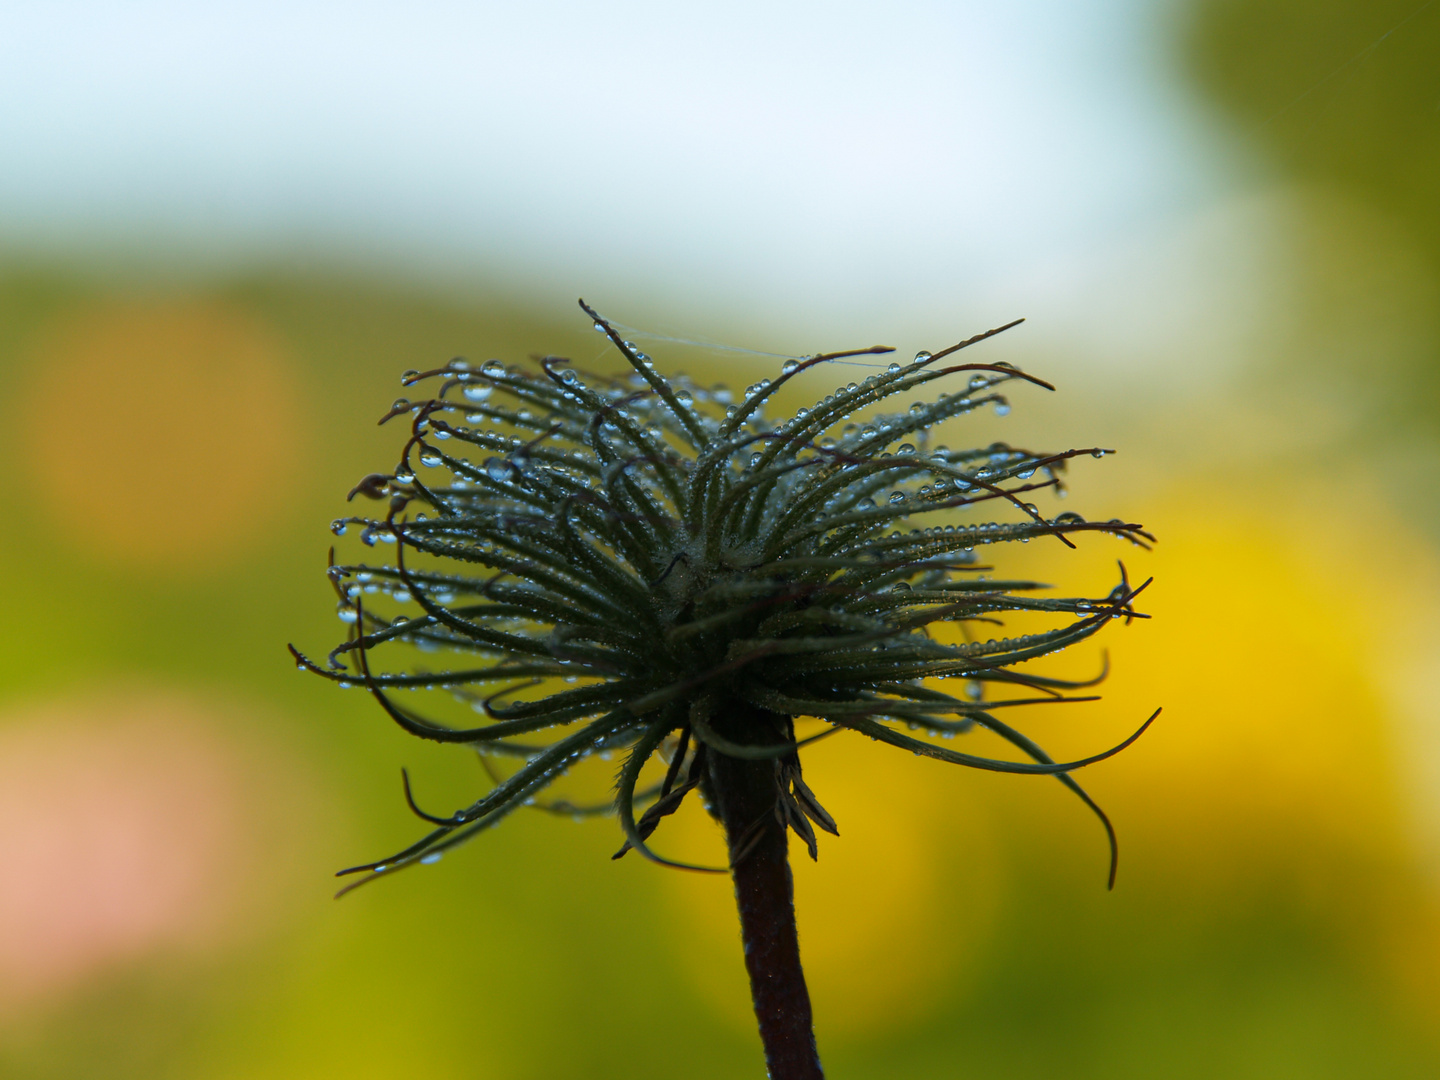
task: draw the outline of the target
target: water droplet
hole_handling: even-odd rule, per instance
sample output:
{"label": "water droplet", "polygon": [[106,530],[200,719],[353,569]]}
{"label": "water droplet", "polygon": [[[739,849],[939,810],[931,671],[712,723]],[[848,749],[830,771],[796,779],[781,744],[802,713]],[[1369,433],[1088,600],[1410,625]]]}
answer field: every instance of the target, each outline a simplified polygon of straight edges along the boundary
{"label": "water droplet", "polygon": [[394,479],[401,484],[408,484],[413,482],[415,478],[415,474],[408,468],[402,464],[397,469],[394,475]]}
{"label": "water droplet", "polygon": [[1102,449],[1096,449],[1092,451],[1092,457],[1099,459],[1105,456],[1106,451]]}
{"label": "water droplet", "polygon": [[891,362],[887,368],[887,373],[893,374],[898,373],[901,369],[901,365],[897,362]]}
{"label": "water droplet", "polygon": [[782,373],[787,375],[792,373],[798,369],[800,365],[798,360],[793,359],[783,362],[781,369]]}
{"label": "water droplet", "polygon": [[418,861],[423,865],[432,865],[440,861],[443,856],[444,852],[431,852],[422,856]]}
{"label": "water droplet", "polygon": [[918,363],[931,359],[932,353],[927,350],[920,350],[915,354],[914,361]]}
{"label": "water droplet", "polygon": [[504,364],[497,359],[489,359],[481,367],[482,374],[493,377],[498,376],[504,373]]}
{"label": "water droplet", "polygon": [[337,616],[342,623],[353,624],[358,620],[358,614],[355,608],[348,604],[342,603],[337,606]]}
{"label": "water droplet", "polygon": [[393,400],[391,408],[392,412],[398,413],[407,410],[411,408],[411,403],[409,399],[403,397]]}
{"label": "water droplet", "polygon": [[750,458],[749,467],[753,469],[758,467],[763,459],[763,455],[759,452],[754,452]]}
{"label": "water droplet", "polygon": [[1008,415],[1011,410],[1011,406],[1007,402],[1002,399],[998,399],[995,403],[994,410],[995,414],[1002,417]]}
{"label": "water droplet", "polygon": [[497,481],[506,479],[510,473],[510,466],[505,459],[493,457],[486,460],[483,467],[487,475],[493,480]]}
{"label": "water droplet", "polygon": [[483,401],[490,397],[493,388],[489,384],[469,383],[464,386],[462,392],[464,397],[469,400],[475,402]]}
{"label": "water droplet", "polygon": [[432,468],[440,465],[443,459],[439,454],[428,451],[423,451],[419,456],[421,464]]}
{"label": "water droplet", "polygon": [[412,382],[420,377],[421,372],[416,369],[408,369],[402,373],[401,378],[402,385],[408,385]]}
{"label": "water droplet", "polygon": [[889,503],[894,504],[902,502],[906,497],[903,491],[895,490],[897,491],[892,492],[888,499]]}
{"label": "water droplet", "polygon": [[598,320],[593,323],[593,328],[596,332],[603,333],[607,332],[605,325]]}
{"label": "water droplet", "polygon": [[910,443],[904,443],[899,446],[896,452],[900,456],[912,455],[917,451],[914,445]]}
{"label": "water droplet", "polygon": [[455,357],[450,361],[448,366],[451,370],[460,371],[468,371],[471,365],[462,357]]}
{"label": "water droplet", "polygon": [[345,519],[336,519],[330,524],[330,529],[334,535],[339,536],[345,535],[348,523]]}

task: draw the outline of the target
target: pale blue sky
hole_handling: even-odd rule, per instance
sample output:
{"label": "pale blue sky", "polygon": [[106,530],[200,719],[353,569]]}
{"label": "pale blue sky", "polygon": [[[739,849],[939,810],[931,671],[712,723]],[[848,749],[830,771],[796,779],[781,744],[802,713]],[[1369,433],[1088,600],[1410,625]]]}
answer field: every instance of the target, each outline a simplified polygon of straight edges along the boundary
{"label": "pale blue sky", "polygon": [[1165,72],[1165,6],[1130,0],[886,3],[575,3],[341,3],[330,0],[201,4],[161,0],[9,0],[0,16],[0,243],[76,250],[97,244],[187,253],[211,263],[294,254],[508,282],[516,288],[605,298],[645,295],[647,310],[750,312],[761,325],[868,324],[856,312],[878,310],[895,319],[950,320],[958,296],[1004,298],[1006,281],[1032,281],[1062,265],[1083,276],[1087,262],[1198,211],[1220,190],[1212,137]]}

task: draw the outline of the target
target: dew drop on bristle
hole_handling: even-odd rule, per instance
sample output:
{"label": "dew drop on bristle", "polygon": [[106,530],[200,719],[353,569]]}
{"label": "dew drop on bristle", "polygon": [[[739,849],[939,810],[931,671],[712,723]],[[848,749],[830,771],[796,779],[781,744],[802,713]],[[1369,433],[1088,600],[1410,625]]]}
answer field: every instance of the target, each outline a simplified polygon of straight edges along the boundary
{"label": "dew drop on bristle", "polygon": [[497,359],[489,359],[481,367],[482,374],[493,377],[503,374],[504,370],[504,366],[502,362]]}
{"label": "dew drop on bristle", "polygon": [[781,369],[782,374],[790,374],[797,370],[800,366],[799,361],[793,359],[783,362]]}
{"label": "dew drop on bristle", "polygon": [[920,363],[931,359],[933,354],[927,350],[919,350],[914,357],[914,362]]}

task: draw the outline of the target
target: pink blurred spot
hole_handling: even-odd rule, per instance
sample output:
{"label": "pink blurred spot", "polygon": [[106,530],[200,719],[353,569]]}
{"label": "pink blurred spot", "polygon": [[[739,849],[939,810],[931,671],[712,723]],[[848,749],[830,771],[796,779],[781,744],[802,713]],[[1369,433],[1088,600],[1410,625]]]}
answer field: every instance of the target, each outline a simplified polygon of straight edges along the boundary
{"label": "pink blurred spot", "polygon": [[0,719],[0,1009],[72,989],[103,969],[168,948],[193,951],[222,936],[239,865],[246,859],[239,767],[202,710],[181,698],[160,697],[51,707]]}

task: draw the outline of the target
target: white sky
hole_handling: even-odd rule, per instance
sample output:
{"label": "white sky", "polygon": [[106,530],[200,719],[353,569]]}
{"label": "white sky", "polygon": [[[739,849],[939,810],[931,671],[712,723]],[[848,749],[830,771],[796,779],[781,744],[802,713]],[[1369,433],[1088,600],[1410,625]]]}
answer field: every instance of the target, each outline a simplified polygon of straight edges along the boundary
{"label": "white sky", "polygon": [[618,311],[632,294],[684,325],[691,313],[738,314],[775,327],[871,326],[869,313],[948,328],[1015,314],[1009,291],[1056,277],[1083,280],[1091,265],[1197,211],[1218,188],[1203,129],[1164,77],[1164,5],[1130,0],[942,0],[895,3],[674,2],[374,3],[313,0],[183,3],[172,0],[0,0],[0,242],[75,250],[96,244],[183,251],[211,262],[292,254],[403,266],[409,272],[487,279],[566,298],[582,293]]}

